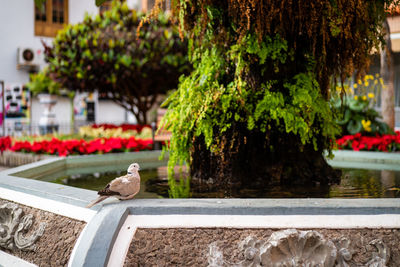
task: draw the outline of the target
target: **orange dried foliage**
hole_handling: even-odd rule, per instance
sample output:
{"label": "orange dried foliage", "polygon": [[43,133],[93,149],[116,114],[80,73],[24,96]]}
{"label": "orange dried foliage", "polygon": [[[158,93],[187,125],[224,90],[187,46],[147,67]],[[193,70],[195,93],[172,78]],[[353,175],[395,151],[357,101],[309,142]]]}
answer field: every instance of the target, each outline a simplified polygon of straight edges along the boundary
{"label": "orange dried foliage", "polygon": [[[181,29],[190,32],[195,28],[197,22],[201,24],[203,29],[202,35],[212,19],[215,36],[215,43],[225,46],[240,42],[247,33],[256,33],[260,42],[265,35],[273,36],[278,34],[288,42],[290,48],[294,48],[296,60],[304,60],[304,54],[312,55],[315,61],[315,72],[322,91],[326,94],[329,87],[330,77],[334,76],[343,79],[356,71],[361,74],[368,69],[370,62],[370,54],[373,49],[379,50],[382,38],[381,27],[386,14],[385,6],[395,11],[399,1],[339,0],[300,0],[296,1],[292,0],[173,0],[171,4],[173,15],[177,18],[183,14],[183,21],[180,25]],[[221,17],[215,18],[209,18],[208,8],[218,9]],[[153,9],[152,15],[156,14],[157,10]],[[164,1],[156,0],[157,5]]]}

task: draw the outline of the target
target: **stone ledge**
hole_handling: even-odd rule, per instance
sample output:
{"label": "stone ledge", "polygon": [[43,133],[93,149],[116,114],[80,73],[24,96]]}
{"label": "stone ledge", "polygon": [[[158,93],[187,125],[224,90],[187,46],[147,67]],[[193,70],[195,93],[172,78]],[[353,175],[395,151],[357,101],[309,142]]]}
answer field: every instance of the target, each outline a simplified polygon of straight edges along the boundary
{"label": "stone ledge", "polygon": [[12,255],[4,252],[2,251],[0,251],[0,263],[1,261],[0,267],[4,267],[2,266],[9,267],[38,267],[37,265],[30,263]]}
{"label": "stone ledge", "polygon": [[386,152],[364,151],[341,150],[333,151],[334,159],[327,159],[328,163],[333,167],[338,168],[347,168],[366,169],[385,170],[389,170],[400,171],[400,152]]}
{"label": "stone ledge", "polygon": [[[28,236],[32,234],[34,230],[39,228],[41,223],[45,225],[43,233],[37,240],[34,245],[36,247],[32,250],[26,250],[15,247],[11,249],[2,247],[0,248],[7,253],[39,266],[66,266],[69,260],[72,250],[77,239],[86,224],[85,222],[75,220],[48,212],[19,204],[18,207],[22,209],[23,213],[33,216],[33,222],[29,231],[24,235]],[[0,204],[14,203],[6,200],[0,199]]]}
{"label": "stone ledge", "polygon": [[56,157],[56,156],[40,154],[27,153],[8,151],[3,151],[3,152],[0,158],[0,164],[1,166],[12,167],[18,166],[35,162],[45,159],[50,158]]}
{"label": "stone ledge", "polygon": [[[263,243],[269,239],[273,233],[278,233],[277,229],[246,229],[224,228],[186,228],[152,229],[140,228],[136,231],[123,266],[254,266],[247,264],[253,260],[257,262],[257,253],[262,253],[258,249],[257,244],[243,244],[245,240],[250,238],[255,241]],[[344,260],[340,258],[340,253],[345,248],[350,255],[345,262],[351,266],[380,266],[397,267],[400,261],[400,229],[381,229],[377,230],[363,229],[333,230],[321,229],[312,229],[320,234],[325,240],[334,244],[338,247],[345,246],[337,249],[337,261]],[[320,248],[313,243],[311,249],[303,246],[307,245],[292,239],[290,243],[291,249],[277,249],[279,253],[275,254],[274,261],[288,259],[296,253],[307,260],[314,254],[321,253]],[[386,254],[375,244],[377,239],[391,252]],[[380,260],[387,265],[369,265],[375,260]],[[244,254],[253,248],[253,254]],[[347,240],[347,244],[338,244],[344,240]],[[381,252],[380,257],[374,257]],[[322,266],[334,266],[328,264]],[[236,263],[247,263],[242,265]],[[312,254],[312,249],[316,249]]]}

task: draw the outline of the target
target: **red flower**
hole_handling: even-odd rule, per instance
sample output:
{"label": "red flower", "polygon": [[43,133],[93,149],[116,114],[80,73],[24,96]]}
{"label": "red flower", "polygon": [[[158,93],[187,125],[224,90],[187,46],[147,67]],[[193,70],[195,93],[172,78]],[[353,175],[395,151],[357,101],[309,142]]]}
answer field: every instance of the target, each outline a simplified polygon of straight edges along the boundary
{"label": "red flower", "polygon": [[12,142],[11,137],[7,136],[5,137],[0,137],[0,152],[4,152],[3,151],[11,148],[12,144]]}
{"label": "red flower", "polygon": [[400,133],[398,130],[395,135],[386,135],[380,136],[378,135],[374,137],[372,136],[363,136],[359,133],[355,135],[348,135],[338,139],[336,141],[338,149],[351,149],[357,151],[361,150],[374,151],[379,151],[388,152],[398,150],[400,149]]}
{"label": "red flower", "polygon": [[12,146],[11,137],[2,137],[0,140],[0,147],[1,151],[8,149],[14,151],[54,154],[60,156],[65,156],[73,154],[84,154],[103,153],[127,151],[136,151],[152,149],[152,145],[153,143],[151,139],[144,140],[133,137],[127,138],[100,138],[89,141],[72,139],[70,140],[61,140],[54,138],[49,141],[45,140],[41,141],[35,141],[31,143],[27,141],[16,141]]}

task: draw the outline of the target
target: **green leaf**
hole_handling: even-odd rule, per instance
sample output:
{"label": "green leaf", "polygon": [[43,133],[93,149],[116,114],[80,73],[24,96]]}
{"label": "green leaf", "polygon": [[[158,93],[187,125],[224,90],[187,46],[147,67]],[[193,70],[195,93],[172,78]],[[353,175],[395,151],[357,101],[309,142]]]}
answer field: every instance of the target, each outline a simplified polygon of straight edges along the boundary
{"label": "green leaf", "polygon": [[45,10],[43,4],[44,2],[45,4],[46,0],[35,0],[35,6],[42,11],[43,11]]}
{"label": "green leaf", "polygon": [[124,65],[127,67],[129,67],[131,65],[132,61],[132,57],[131,57],[127,55],[123,55],[120,59],[119,61]]}
{"label": "green leaf", "polygon": [[[97,0],[95,1],[96,5],[96,6],[100,6],[101,5],[107,1],[109,0]],[[35,0],[37,1],[39,0]]]}
{"label": "green leaf", "polygon": [[354,111],[359,112],[366,108],[368,106],[368,102],[361,101],[353,99],[350,99],[349,102],[349,108]]}
{"label": "green leaf", "polygon": [[359,120],[352,120],[348,123],[347,128],[348,132],[352,135],[353,135],[362,131],[363,127],[361,121]]}
{"label": "green leaf", "polygon": [[340,125],[344,125],[348,123],[350,119],[351,115],[350,109],[349,111],[347,108],[345,112],[342,120],[337,120],[337,123]]}

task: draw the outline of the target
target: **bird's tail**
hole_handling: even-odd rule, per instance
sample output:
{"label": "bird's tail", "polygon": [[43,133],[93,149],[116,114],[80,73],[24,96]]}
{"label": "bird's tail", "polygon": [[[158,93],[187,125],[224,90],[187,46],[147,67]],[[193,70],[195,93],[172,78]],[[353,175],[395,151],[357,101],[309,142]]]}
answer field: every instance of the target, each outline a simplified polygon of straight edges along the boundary
{"label": "bird's tail", "polygon": [[89,203],[86,207],[86,208],[90,208],[100,202],[109,197],[107,196],[99,196],[98,198]]}

